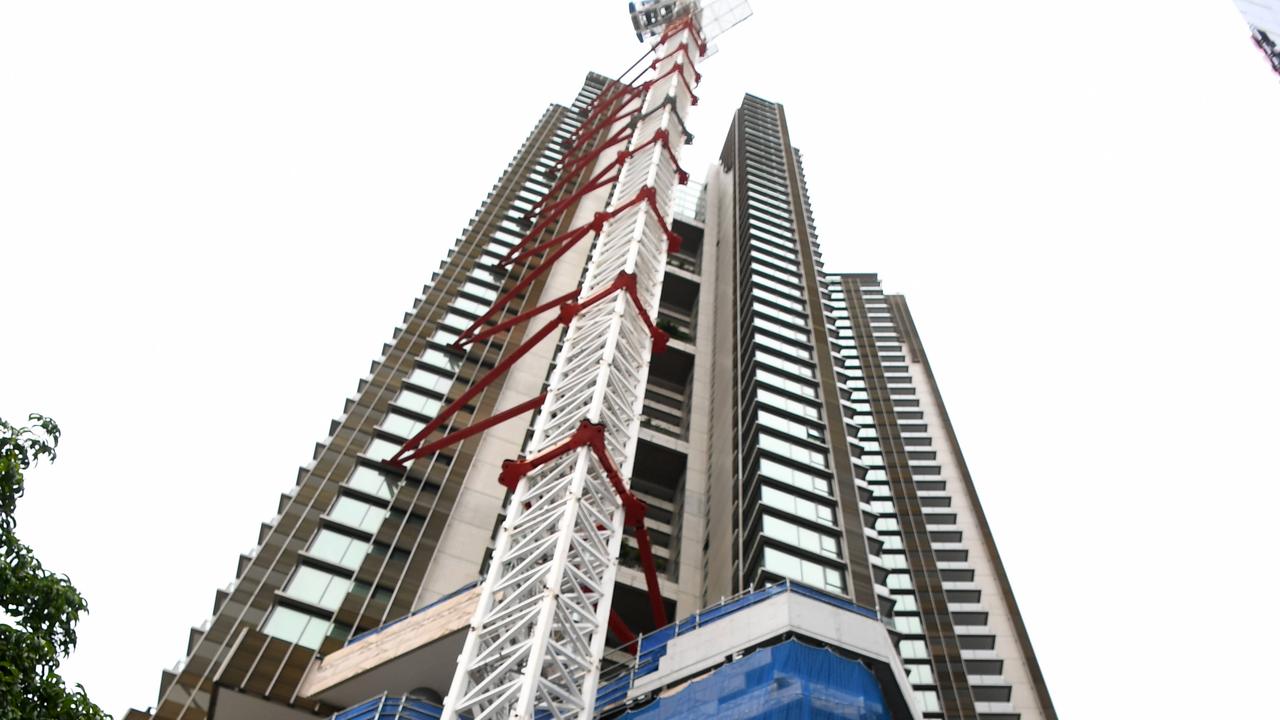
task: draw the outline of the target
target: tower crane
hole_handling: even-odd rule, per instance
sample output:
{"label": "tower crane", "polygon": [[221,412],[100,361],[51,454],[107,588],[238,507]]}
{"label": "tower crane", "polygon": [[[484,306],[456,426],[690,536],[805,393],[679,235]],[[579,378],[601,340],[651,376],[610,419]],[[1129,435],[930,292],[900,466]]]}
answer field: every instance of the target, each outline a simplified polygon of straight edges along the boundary
{"label": "tower crane", "polygon": [[[689,178],[679,161],[680,148],[689,139],[684,122],[700,82],[699,63],[709,52],[708,42],[751,14],[746,0],[647,0],[630,6],[633,29],[649,47],[640,60],[592,101],[558,164],[555,187],[527,218],[531,228],[503,261],[527,266],[520,281],[458,337],[459,348],[540,318],[543,324],[445,408],[390,460],[403,466],[508,420],[537,410],[533,435],[522,457],[504,462],[498,481],[512,493],[444,708],[444,720],[591,719],[608,629],[625,638],[630,634],[610,609],[625,528],[635,533],[655,624],[668,623],[644,519],[646,506],[628,488],[637,441],[651,353],[664,351],[669,337],[655,323],[667,257],[681,242],[671,227],[673,192]],[[447,421],[541,341],[564,329],[545,393],[466,427],[432,439]],[[492,322],[512,300],[587,236],[595,241],[580,288],[499,323]],[[608,188],[609,204],[591,220],[547,240],[540,239],[588,194]],[[575,180],[577,190],[560,198]]]}

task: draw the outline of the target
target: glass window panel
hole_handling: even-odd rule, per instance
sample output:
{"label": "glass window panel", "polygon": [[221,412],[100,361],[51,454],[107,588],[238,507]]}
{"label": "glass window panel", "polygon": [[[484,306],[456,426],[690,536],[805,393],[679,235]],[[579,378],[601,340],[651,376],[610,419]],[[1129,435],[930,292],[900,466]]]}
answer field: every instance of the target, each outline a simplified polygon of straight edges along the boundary
{"label": "glass window panel", "polygon": [[892,597],[895,602],[894,609],[895,612],[919,612],[919,607],[914,595],[908,594],[901,595],[893,595]]}
{"label": "glass window panel", "polygon": [[327,517],[335,522],[362,530],[369,533],[375,533],[386,515],[386,510],[349,496],[338,496],[334,504],[330,509]]}
{"label": "glass window panel", "polygon": [[401,390],[393,401],[393,405],[430,417],[437,415],[445,403],[441,400],[407,388]]}
{"label": "glass window panel", "polygon": [[816,407],[762,389],[757,391],[757,399],[762,403],[787,412],[816,421],[820,421],[820,410]]}
{"label": "glass window panel", "polygon": [[789,293],[796,294],[801,292],[798,286],[798,280],[795,287],[774,280],[760,273],[755,272],[755,268],[752,268],[751,280],[760,286],[767,287],[782,293]]}
{"label": "glass window panel", "polygon": [[460,369],[463,363],[463,359],[456,355],[429,348],[422,356],[422,362],[428,365],[444,371],[446,375],[453,376]]}
{"label": "glass window panel", "polygon": [[304,565],[299,565],[283,591],[288,596],[331,610],[336,609],[346,595],[350,586],[350,579]]}
{"label": "glass window panel", "polygon": [[388,499],[392,498],[394,485],[388,483],[387,477],[381,472],[373,468],[357,464],[348,478],[345,485],[377,497]]}
{"label": "glass window panel", "polygon": [[913,685],[931,685],[935,682],[931,667],[929,664],[906,664],[905,666],[909,682]]}
{"label": "glass window panel", "polygon": [[464,330],[468,328],[473,324],[472,320],[463,316],[450,312],[445,315],[441,322],[442,326],[448,327],[460,330]]}
{"label": "glass window panel", "polygon": [[318,649],[329,625],[329,621],[286,607],[275,607],[268,616],[262,628],[262,633],[313,649]]}
{"label": "glass window panel", "polygon": [[323,527],[318,531],[307,552],[311,555],[346,568],[355,569],[360,565],[367,552],[369,544],[364,541]]}
{"label": "glass window panel", "polygon": [[819,428],[772,413],[760,409],[757,413],[759,423],[764,426],[787,434],[798,439],[819,443],[825,442],[825,433]]}
{"label": "glass window panel", "polygon": [[836,526],[833,509],[829,507],[769,486],[761,486],[761,501],[768,506],[794,515],[825,524],[832,527]]}
{"label": "glass window panel", "polygon": [[425,422],[392,412],[388,414],[379,425],[379,429],[406,439],[413,437],[426,426]]}
{"label": "glass window panel", "polygon": [[764,433],[758,433],[758,440],[760,448],[774,453],[798,462],[825,469],[827,468],[827,455],[823,452],[796,445],[781,438]]}
{"label": "glass window panel", "polygon": [[761,458],[760,463],[760,474],[776,481],[792,485],[801,489],[821,494],[830,497],[832,493],[830,480],[795,469],[767,458]]}
{"label": "glass window panel", "polygon": [[407,376],[406,381],[420,387],[445,394],[453,383],[453,377],[444,375],[434,370],[417,367]]}
{"label": "glass window panel", "polygon": [[364,452],[366,456],[378,461],[384,462],[395,456],[401,450],[401,443],[391,441],[380,438],[373,438],[367,446]]}
{"label": "glass window panel", "polygon": [[490,309],[490,305],[486,304],[463,297],[456,297],[451,305],[451,309],[456,310],[474,315],[478,317],[482,316]]}
{"label": "glass window panel", "polygon": [[807,317],[791,313],[774,308],[752,303],[752,309],[761,316],[791,323],[802,328],[808,327],[808,321]]}
{"label": "glass window panel", "polygon": [[809,366],[796,363],[786,359],[780,358],[769,353],[763,352],[757,352],[755,357],[757,361],[770,367],[812,379],[816,378],[814,372]]}
{"label": "glass window panel", "polygon": [[770,572],[823,589],[843,593],[845,589],[844,577],[842,572],[811,561],[802,559],[773,548],[765,547],[763,556],[764,566]]}
{"label": "glass window panel", "polygon": [[813,553],[837,559],[840,555],[836,539],[808,528],[803,527],[774,516],[765,514],[763,518],[762,526],[764,535],[773,539],[781,541]]}
{"label": "glass window panel", "polygon": [[757,334],[752,335],[752,341],[759,346],[766,347],[780,354],[799,359],[808,361],[812,361],[812,357],[807,347],[797,345],[765,335]]}
{"label": "glass window panel", "polygon": [[757,370],[754,375],[760,381],[792,393],[817,400],[817,390],[812,386],[805,383],[787,378],[765,370]]}
{"label": "glass window panel", "polygon": [[928,653],[924,640],[901,640],[899,643],[899,651],[902,658],[907,659],[928,659]]}
{"label": "glass window panel", "polygon": [[468,281],[462,285],[461,291],[477,297],[483,298],[490,301],[496,300],[498,296],[498,291],[484,286],[477,283]]}
{"label": "glass window panel", "polygon": [[912,585],[910,577],[907,573],[895,573],[890,574],[886,581],[886,586],[891,589],[912,589]]}

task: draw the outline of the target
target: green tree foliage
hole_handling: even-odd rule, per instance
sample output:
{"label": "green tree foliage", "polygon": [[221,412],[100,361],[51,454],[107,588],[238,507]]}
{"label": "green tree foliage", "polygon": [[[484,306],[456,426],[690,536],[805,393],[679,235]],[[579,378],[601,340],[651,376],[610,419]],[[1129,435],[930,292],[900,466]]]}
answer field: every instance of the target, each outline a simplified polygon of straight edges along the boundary
{"label": "green tree foliage", "polygon": [[0,550],[4,557],[0,569],[0,720],[106,720],[111,717],[90,701],[81,685],[70,691],[57,672],[60,663],[76,646],[75,626],[88,604],[66,577],[49,572],[15,534],[15,505],[24,492],[24,471],[43,459],[53,462],[61,431],[53,420],[37,415],[29,416],[30,426],[16,427],[0,418]]}

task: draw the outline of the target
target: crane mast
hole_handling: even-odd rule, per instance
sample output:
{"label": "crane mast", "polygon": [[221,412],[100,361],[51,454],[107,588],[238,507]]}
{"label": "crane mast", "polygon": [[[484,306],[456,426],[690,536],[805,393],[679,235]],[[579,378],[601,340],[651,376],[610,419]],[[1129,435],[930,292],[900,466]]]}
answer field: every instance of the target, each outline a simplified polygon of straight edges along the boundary
{"label": "crane mast", "polygon": [[[631,14],[638,35],[653,38],[635,79],[611,83],[592,103],[559,163],[556,187],[529,216],[530,230],[504,261],[529,266],[522,280],[459,337],[463,346],[541,316],[551,318],[437,416],[390,460],[403,465],[523,413],[540,410],[524,457],[505,462],[499,479],[512,493],[444,708],[443,718],[529,720],[535,717],[591,719],[610,618],[613,590],[625,528],[635,532],[655,623],[667,623],[644,519],[644,504],[628,490],[652,351],[663,351],[668,336],[655,325],[667,255],[678,248],[679,238],[670,228],[674,187],[688,180],[679,162],[687,112],[697,101],[698,63],[707,53],[707,20],[721,31],[750,14],[744,1],[724,3],[731,12],[712,18],[697,0],[644,3]],[[429,443],[427,437],[540,341],[565,327],[545,394]],[[585,237],[596,238],[580,289],[495,325],[490,322],[510,300]],[[589,222],[546,241],[539,238],[583,197],[604,187],[610,191],[608,205]],[[568,198],[557,198],[570,181],[594,171]]]}

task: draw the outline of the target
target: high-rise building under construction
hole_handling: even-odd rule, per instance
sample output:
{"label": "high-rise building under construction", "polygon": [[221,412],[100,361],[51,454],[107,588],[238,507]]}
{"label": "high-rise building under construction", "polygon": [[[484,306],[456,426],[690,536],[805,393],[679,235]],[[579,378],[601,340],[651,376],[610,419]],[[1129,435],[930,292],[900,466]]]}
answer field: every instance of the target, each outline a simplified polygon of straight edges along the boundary
{"label": "high-rise building under construction", "polygon": [[[905,300],[885,293],[875,275],[832,273],[823,267],[802,168],[780,105],[747,95],[735,116],[718,162],[702,184],[685,187],[668,222],[679,249],[668,253],[655,324],[669,340],[651,360],[628,480],[630,491],[648,507],[643,526],[628,525],[613,593],[613,618],[596,710],[601,716],[686,717],[690,678],[706,690],[753,658],[783,674],[824,661],[843,684],[835,690],[804,680],[798,702],[866,682],[878,686],[865,714],[814,716],[1007,720],[1057,718]],[[509,260],[531,232],[549,240],[606,209],[612,188],[593,187],[591,170],[565,181],[566,145],[581,133],[590,105],[614,85],[605,77],[590,74],[572,106],[549,107],[366,377],[260,533],[256,550],[241,557],[234,582],[216,594],[212,618],[190,634],[187,659],[162,675],[159,700],[137,719],[430,717],[449,689],[511,495],[498,481],[506,461],[522,456],[534,434],[528,413],[407,463],[388,463],[479,378],[507,362],[534,331],[508,321],[578,289],[591,253],[590,242],[569,246],[549,271]],[[553,331],[451,415],[442,432],[459,430],[545,392],[562,334]],[[561,219],[540,229],[529,218],[534,209],[569,200]],[[574,153],[607,164],[609,133],[601,133]],[[479,321],[497,331],[459,351],[457,341]],[[512,301],[491,317],[490,304],[508,294]]]}

